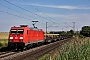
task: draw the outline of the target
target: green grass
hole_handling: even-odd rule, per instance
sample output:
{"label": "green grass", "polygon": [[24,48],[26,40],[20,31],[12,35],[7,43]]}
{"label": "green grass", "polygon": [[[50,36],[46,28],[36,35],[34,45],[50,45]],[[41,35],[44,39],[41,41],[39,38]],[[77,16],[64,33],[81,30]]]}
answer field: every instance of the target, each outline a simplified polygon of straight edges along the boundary
{"label": "green grass", "polygon": [[0,48],[5,47],[7,46],[8,42],[8,40],[6,39],[0,39]]}
{"label": "green grass", "polygon": [[37,59],[38,60],[50,60],[50,54],[45,54],[45,55]]}
{"label": "green grass", "polygon": [[59,53],[58,54],[53,60],[90,60],[90,38],[86,39],[88,38],[84,38],[82,39],[74,39],[70,42],[66,43],[63,47],[59,49]]}

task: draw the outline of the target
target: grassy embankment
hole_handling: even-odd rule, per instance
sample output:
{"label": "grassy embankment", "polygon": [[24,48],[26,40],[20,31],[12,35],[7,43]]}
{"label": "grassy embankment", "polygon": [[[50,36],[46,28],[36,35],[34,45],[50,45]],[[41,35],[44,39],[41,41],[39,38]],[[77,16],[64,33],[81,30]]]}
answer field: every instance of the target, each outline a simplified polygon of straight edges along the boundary
{"label": "grassy embankment", "polygon": [[90,60],[90,38],[85,38],[79,39],[81,38],[77,39],[74,39],[70,42],[66,43],[63,47],[59,49],[59,53],[58,54],[53,60]]}
{"label": "grassy embankment", "polygon": [[49,53],[39,58],[38,60],[90,60],[90,38],[75,38],[73,39],[69,42],[65,43],[67,44],[62,45],[62,47],[59,47],[58,50],[57,48],[55,52],[55,50],[51,53]]}
{"label": "grassy embankment", "polygon": [[6,32],[0,32],[0,48],[3,47],[7,46],[7,45],[8,39],[7,41],[8,37],[8,34],[10,33]]}

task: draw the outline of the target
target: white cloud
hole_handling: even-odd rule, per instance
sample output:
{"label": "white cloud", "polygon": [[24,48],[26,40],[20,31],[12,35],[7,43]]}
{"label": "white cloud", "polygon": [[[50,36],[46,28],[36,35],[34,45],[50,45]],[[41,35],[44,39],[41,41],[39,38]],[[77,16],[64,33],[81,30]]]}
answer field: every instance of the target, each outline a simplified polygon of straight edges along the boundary
{"label": "white cloud", "polygon": [[[68,20],[77,20],[81,19],[84,20],[85,19],[86,20],[90,20],[90,14],[82,14],[84,13],[80,14],[56,14],[44,13],[45,14],[56,19],[57,18],[61,19],[62,18]],[[43,16],[45,16],[41,13],[37,13],[38,15]]]}
{"label": "white cloud", "polygon": [[80,6],[82,5],[78,6],[74,6],[62,5],[49,5],[37,4],[30,4],[30,3],[25,5],[29,5],[29,4],[34,6],[38,6],[45,7],[53,8],[64,9],[71,9],[69,10],[78,9],[82,9],[89,10],[90,8],[90,7],[82,6],[84,5]]}

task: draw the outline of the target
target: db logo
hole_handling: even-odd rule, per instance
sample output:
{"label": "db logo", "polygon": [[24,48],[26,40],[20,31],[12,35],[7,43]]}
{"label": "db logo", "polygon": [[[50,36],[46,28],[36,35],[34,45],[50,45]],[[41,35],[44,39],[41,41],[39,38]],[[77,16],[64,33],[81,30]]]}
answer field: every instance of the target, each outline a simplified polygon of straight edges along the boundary
{"label": "db logo", "polygon": [[18,37],[15,37],[15,39],[18,39]]}

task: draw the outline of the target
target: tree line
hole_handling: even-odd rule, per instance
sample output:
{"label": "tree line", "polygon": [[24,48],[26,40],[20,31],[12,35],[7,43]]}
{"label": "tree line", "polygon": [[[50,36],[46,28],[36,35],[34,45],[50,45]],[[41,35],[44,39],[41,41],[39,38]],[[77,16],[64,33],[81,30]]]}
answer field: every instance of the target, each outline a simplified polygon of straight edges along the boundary
{"label": "tree line", "polygon": [[48,33],[52,34],[56,34],[65,35],[80,35],[88,37],[90,37],[90,26],[83,26],[80,31],[75,31],[75,32],[72,30],[66,32],[64,31],[51,31]]}
{"label": "tree line", "polygon": [[90,26],[83,26],[80,32],[81,35],[88,37],[90,37]]}

